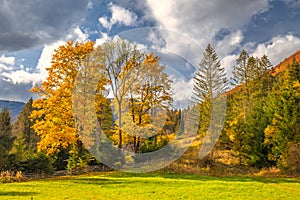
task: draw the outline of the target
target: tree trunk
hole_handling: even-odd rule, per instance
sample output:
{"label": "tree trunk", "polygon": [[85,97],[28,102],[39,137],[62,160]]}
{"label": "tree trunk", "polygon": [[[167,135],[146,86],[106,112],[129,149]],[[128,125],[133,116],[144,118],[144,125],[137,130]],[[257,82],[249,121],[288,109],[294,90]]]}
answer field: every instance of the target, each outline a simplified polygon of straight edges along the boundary
{"label": "tree trunk", "polygon": [[119,134],[119,141],[118,148],[122,148],[122,132],[121,128],[122,122],[121,116],[122,112],[121,105],[121,101],[118,101],[118,116],[119,114],[118,118],[118,122],[119,132],[118,130]]}

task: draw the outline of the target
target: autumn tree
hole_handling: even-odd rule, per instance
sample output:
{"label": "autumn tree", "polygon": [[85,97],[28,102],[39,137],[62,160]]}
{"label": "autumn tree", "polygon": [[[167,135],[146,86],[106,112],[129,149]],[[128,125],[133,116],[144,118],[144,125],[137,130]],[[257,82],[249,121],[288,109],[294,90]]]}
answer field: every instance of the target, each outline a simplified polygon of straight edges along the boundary
{"label": "autumn tree", "polygon": [[163,127],[165,122],[166,116],[165,112],[169,109],[172,101],[171,84],[172,81],[168,78],[168,75],[164,71],[164,66],[160,65],[159,61],[159,57],[155,56],[153,52],[152,52],[143,56],[144,58],[138,69],[141,73],[138,74],[138,78],[134,84],[129,90],[129,107],[130,111],[131,123],[127,124],[127,128],[128,126],[135,127],[130,131],[134,132],[133,141],[135,152],[137,152],[140,147],[141,142],[141,138],[145,138],[154,137],[154,141],[157,134]]}
{"label": "autumn tree", "polygon": [[116,106],[115,110],[117,114],[118,120],[116,123],[117,127],[118,137],[118,147],[121,148],[123,143],[122,124],[122,115],[124,107],[124,102],[129,90],[137,80],[139,72],[138,68],[141,62],[141,53],[137,50],[136,46],[129,42],[125,40],[121,39],[114,39],[104,44],[103,47],[105,54],[105,62],[106,66],[105,71],[105,76],[107,77],[111,92],[112,92]]}
{"label": "autumn tree", "polygon": [[34,92],[41,97],[33,101],[33,107],[36,109],[32,111],[30,116],[34,123],[33,128],[40,137],[40,141],[38,144],[38,151],[44,151],[49,155],[55,155],[64,149],[68,149],[70,146],[76,147],[79,138],[77,133],[73,117],[72,102],[72,95],[75,79],[77,75],[78,68],[82,66],[82,63],[86,58],[94,49],[94,42],[76,43],[71,41],[55,50],[52,60],[52,64],[51,67],[47,69],[48,73],[47,79],[39,86],[37,86],[30,91]]}
{"label": "autumn tree", "polygon": [[[97,157],[99,147],[100,139],[100,134],[104,134],[104,130],[111,127],[106,127],[110,116],[111,116],[108,111],[109,106],[109,102],[107,98],[108,93],[105,88],[107,81],[104,76],[105,62],[105,58],[104,53],[101,47],[97,47],[83,60],[81,66],[78,67],[77,72],[78,70],[73,91],[73,96],[72,100],[73,104],[73,110],[75,119],[75,126],[78,133],[80,139],[84,145],[91,153]],[[101,127],[98,127],[98,122]]]}

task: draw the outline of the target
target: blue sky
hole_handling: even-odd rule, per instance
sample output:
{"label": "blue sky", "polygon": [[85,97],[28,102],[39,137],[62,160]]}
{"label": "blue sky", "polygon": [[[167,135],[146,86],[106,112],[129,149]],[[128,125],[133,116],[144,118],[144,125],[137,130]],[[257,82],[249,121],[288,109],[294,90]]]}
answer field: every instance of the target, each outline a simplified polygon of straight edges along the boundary
{"label": "blue sky", "polygon": [[185,101],[192,91],[192,79],[195,67],[201,60],[204,48],[210,43],[216,51],[222,64],[226,69],[229,77],[239,52],[244,48],[256,57],[266,54],[274,65],[296,51],[300,49],[300,0],[213,0],[209,1],[199,0],[124,0],[120,1],[94,0],[56,0],[48,1],[32,0],[28,1],[12,0],[0,0],[0,99],[22,101],[26,102],[32,95],[28,91],[34,84],[38,84],[48,76],[45,68],[49,67],[53,50],[69,40],[77,40],[81,42],[87,40],[93,40],[99,45],[117,35],[138,43],[140,48],[155,51],[161,58],[161,62],[167,66],[167,71],[174,80],[175,100]]}

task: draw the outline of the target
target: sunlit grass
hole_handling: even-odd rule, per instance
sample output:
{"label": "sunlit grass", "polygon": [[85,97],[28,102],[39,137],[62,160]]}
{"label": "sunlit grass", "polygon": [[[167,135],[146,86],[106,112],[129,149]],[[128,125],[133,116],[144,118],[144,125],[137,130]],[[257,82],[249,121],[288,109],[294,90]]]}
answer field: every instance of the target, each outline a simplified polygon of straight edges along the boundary
{"label": "sunlit grass", "polygon": [[176,199],[268,199],[300,199],[300,180],[294,179],[272,179],[260,178],[238,177],[213,177],[193,175],[163,174],[132,174],[116,172],[102,173],[71,177],[56,178],[18,183],[0,184],[0,199],[116,199]]}

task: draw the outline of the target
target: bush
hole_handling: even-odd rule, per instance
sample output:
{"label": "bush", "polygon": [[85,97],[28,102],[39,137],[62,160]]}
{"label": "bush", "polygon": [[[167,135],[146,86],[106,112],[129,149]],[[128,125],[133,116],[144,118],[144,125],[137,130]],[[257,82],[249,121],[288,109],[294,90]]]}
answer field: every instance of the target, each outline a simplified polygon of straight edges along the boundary
{"label": "bush", "polygon": [[23,174],[21,171],[17,171],[16,173],[12,171],[4,171],[0,173],[0,182],[5,183],[15,182],[19,182],[23,180],[24,179]]}
{"label": "bush", "polygon": [[289,142],[287,146],[287,148],[286,152],[283,156],[282,160],[281,165],[282,168],[288,171],[296,172],[300,172],[300,143]]}
{"label": "bush", "polygon": [[39,153],[25,161],[19,163],[18,170],[20,170],[26,173],[46,174],[52,174],[54,170],[54,168],[51,160],[43,153]]}

